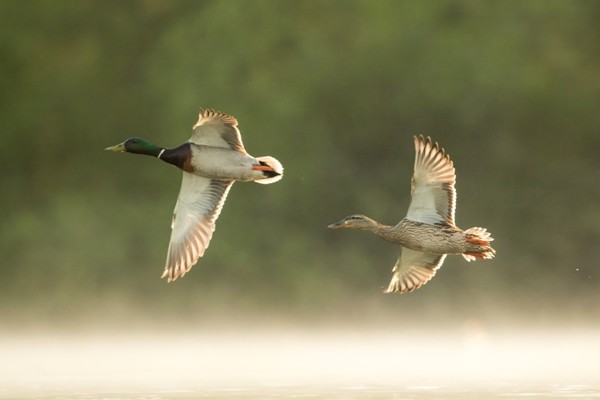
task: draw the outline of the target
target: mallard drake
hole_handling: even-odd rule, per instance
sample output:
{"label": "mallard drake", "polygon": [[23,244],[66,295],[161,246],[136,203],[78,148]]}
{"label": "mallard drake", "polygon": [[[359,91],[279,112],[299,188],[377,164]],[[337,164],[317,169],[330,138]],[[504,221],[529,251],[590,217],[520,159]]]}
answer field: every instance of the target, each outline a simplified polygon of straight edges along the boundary
{"label": "mallard drake", "polygon": [[185,275],[205,252],[215,229],[215,224],[232,184],[236,181],[253,182],[268,184],[279,181],[283,175],[283,167],[279,161],[270,156],[254,157],[248,154],[244,148],[239,130],[237,120],[233,117],[211,109],[200,110],[198,122],[193,126],[193,133],[189,141],[175,148],[162,148],[140,138],[131,138],[120,144],[105,149],[110,151],[131,153],[152,156],[183,170],[183,179],[174,212],[171,226],[172,230],[163,277],[170,282]]}
{"label": "mallard drake", "polygon": [[443,149],[429,138],[414,136],[414,142],[416,155],[411,185],[411,193],[412,197],[407,216],[394,226],[383,225],[363,215],[351,215],[336,223],[329,225],[329,229],[356,229],[370,231],[387,241],[401,246],[401,254],[393,269],[393,278],[384,293],[397,292],[403,293],[414,291],[429,281],[440,267],[448,254],[460,254],[468,261],[479,259],[492,259],[496,251],[489,245],[493,238],[484,228],[474,227],[464,231],[455,225],[456,192],[455,187],[456,176],[453,163]]}

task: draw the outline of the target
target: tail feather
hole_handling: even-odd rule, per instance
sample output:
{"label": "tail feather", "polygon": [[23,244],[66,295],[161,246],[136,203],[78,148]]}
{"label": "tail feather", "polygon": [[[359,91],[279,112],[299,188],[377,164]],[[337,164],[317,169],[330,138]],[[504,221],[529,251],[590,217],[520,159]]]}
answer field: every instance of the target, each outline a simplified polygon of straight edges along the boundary
{"label": "tail feather", "polygon": [[268,184],[276,182],[282,179],[283,175],[283,167],[281,163],[276,159],[270,156],[264,156],[260,157],[256,157],[260,164],[269,168],[271,170],[263,171],[266,177],[262,179],[255,180],[256,183],[264,184]]}
{"label": "tail feather", "polygon": [[492,259],[495,255],[496,251],[490,246],[490,242],[494,240],[489,232],[485,228],[477,227],[473,227],[465,231],[465,239],[471,246],[461,255],[468,261],[473,261],[477,259]]}

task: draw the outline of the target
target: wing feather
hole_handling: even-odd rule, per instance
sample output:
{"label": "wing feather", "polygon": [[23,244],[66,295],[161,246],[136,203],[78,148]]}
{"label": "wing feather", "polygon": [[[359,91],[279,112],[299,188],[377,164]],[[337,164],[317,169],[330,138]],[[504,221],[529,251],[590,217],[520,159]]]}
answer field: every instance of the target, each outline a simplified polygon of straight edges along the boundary
{"label": "wing feather", "polygon": [[189,141],[196,144],[217,147],[228,148],[233,150],[245,152],[240,133],[237,127],[238,122],[234,117],[211,109],[202,109],[199,114],[199,118],[197,122],[193,127],[193,133]]}
{"label": "wing feather", "polygon": [[443,149],[437,143],[433,144],[430,138],[425,139],[421,136],[414,138],[416,155],[411,186],[412,199],[407,214],[408,219],[429,224],[440,224],[455,225],[456,191],[455,186],[456,177],[453,163]]}
{"label": "wing feather", "polygon": [[215,229],[215,225],[233,181],[222,181],[210,179],[184,172],[180,191],[174,212],[172,223],[172,230],[165,269],[162,278],[166,277],[170,282],[186,274],[204,253],[210,242],[213,233]]}
{"label": "wing feather", "polygon": [[401,254],[393,269],[393,275],[390,284],[384,293],[398,292],[402,293],[411,292],[417,289],[429,281],[440,267],[445,259],[446,255],[438,255],[421,252],[402,247]]}

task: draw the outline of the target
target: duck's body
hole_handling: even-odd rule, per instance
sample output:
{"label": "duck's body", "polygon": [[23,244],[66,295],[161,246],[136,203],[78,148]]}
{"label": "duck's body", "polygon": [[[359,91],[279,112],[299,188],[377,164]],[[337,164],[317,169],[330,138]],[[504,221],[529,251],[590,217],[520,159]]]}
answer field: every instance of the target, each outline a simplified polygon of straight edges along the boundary
{"label": "duck's body", "polygon": [[[272,178],[282,175],[275,171],[268,161],[271,161],[276,164],[276,160],[271,157],[263,157],[255,158],[246,153],[224,148],[194,144],[188,142],[174,148],[156,148],[160,151],[150,153],[133,151],[129,150],[128,152],[154,156],[187,172],[210,179],[225,180],[232,180],[244,182],[256,181],[260,183],[266,178]],[[144,140],[134,138],[132,140]]]}
{"label": "duck's body", "polygon": [[392,226],[380,224],[375,221],[372,229],[368,229],[386,241],[417,251],[426,252],[439,255],[449,254],[454,255],[460,255],[466,253],[477,253],[483,250],[482,245],[472,241],[478,236],[470,232],[466,232],[456,226],[444,225],[434,225],[410,220],[405,218],[396,225]]}
{"label": "duck's body", "polygon": [[188,144],[191,152],[191,173],[211,179],[226,180],[232,180],[244,182],[260,181],[265,178],[265,173],[273,170],[269,168],[263,169],[256,169],[261,167],[261,160],[253,157],[248,154],[223,148],[192,144]]}
{"label": "duck's body", "polygon": [[201,110],[198,122],[193,127],[194,133],[188,142],[173,148],[162,148],[138,138],[131,138],[119,145],[106,149],[112,151],[136,153],[155,157],[184,171],[182,183],[172,221],[172,231],[164,274],[170,282],[185,274],[204,253],[208,246],[215,228],[215,224],[231,186],[235,181],[254,182],[265,184],[276,182],[282,178],[283,167],[277,160],[269,156],[255,158],[245,151],[235,118],[213,110]]}
{"label": "duck's body", "polygon": [[418,288],[431,279],[442,264],[446,255],[461,255],[468,261],[493,258],[496,252],[489,244],[493,240],[490,235],[484,228],[474,227],[464,231],[455,225],[454,220],[456,197],[455,186],[455,171],[451,160],[436,142],[434,145],[429,137],[425,140],[422,136],[415,139],[416,158],[414,175],[412,181],[412,199],[407,216],[394,226],[383,225],[363,215],[352,215],[328,227],[332,229],[349,228],[369,231],[389,242],[400,245],[402,249],[401,255],[393,269],[393,278],[385,292],[409,292]]}

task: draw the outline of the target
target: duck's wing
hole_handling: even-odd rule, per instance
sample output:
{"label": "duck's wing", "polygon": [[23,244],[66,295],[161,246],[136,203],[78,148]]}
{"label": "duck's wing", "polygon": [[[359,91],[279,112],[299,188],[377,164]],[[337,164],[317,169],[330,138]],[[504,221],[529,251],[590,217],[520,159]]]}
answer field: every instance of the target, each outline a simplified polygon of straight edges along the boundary
{"label": "duck's wing", "polygon": [[425,140],[422,135],[414,138],[416,155],[411,186],[412,199],[407,214],[408,219],[429,224],[446,224],[454,227],[456,199],[455,183],[456,179],[454,166],[448,155],[437,143],[433,144],[429,136]]}
{"label": "duck's wing", "polygon": [[210,146],[228,148],[233,150],[245,152],[240,133],[237,127],[237,120],[233,117],[211,109],[200,109],[198,122],[193,127],[193,133],[189,141],[196,144]]}
{"label": "duck's wing", "polygon": [[167,277],[169,283],[181,276],[185,275],[203,254],[208,246],[215,228],[215,223],[220,213],[233,181],[227,181],[213,180],[184,172],[180,191],[173,215],[172,230],[165,269],[162,278]]}
{"label": "duck's wing", "polygon": [[402,293],[411,292],[417,289],[429,281],[435,274],[442,264],[446,256],[421,252],[402,247],[401,254],[393,269],[393,276],[389,285],[384,293],[398,292]]}

